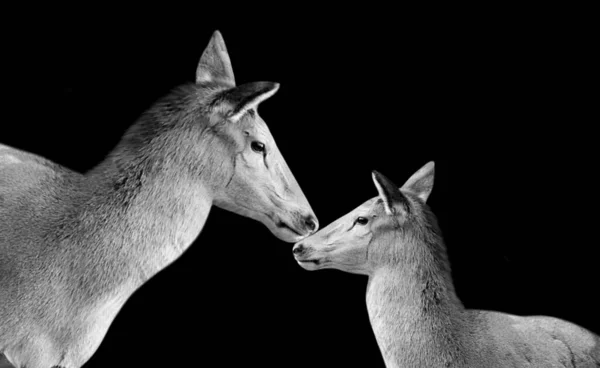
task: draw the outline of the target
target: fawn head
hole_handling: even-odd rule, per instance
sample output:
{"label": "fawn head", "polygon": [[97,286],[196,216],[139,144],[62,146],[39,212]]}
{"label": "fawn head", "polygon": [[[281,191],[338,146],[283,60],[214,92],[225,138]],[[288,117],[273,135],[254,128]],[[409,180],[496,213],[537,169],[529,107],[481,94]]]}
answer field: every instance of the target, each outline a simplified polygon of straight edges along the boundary
{"label": "fawn head", "polygon": [[255,82],[236,86],[229,57],[221,34],[216,31],[201,58],[196,73],[196,84],[208,91],[213,91],[206,100],[204,110],[208,116],[210,130],[218,141],[218,150],[224,152],[220,166],[226,168],[226,178],[213,187],[214,205],[262,222],[282,241],[295,242],[318,230],[318,222],[309,204],[281,154],[266,124],[257,113],[257,108],[260,103],[273,95],[279,89],[279,84],[271,82]]}
{"label": "fawn head", "polygon": [[380,195],[367,201],[349,213],[312,235],[297,243],[293,249],[294,256],[301,267],[310,270],[329,268],[355,273],[371,275],[375,269],[391,262],[397,262],[403,247],[410,243],[413,237],[423,233],[422,228],[427,220],[423,211],[427,211],[425,203],[433,187],[434,171],[434,162],[429,162],[409,179],[400,189],[380,173],[373,171],[372,178]]}

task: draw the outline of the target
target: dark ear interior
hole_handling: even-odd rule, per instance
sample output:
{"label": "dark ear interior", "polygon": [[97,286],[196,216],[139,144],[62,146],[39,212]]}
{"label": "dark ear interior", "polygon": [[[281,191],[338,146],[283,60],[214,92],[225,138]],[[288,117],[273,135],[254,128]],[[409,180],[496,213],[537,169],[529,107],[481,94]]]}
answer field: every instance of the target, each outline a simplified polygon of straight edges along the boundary
{"label": "dark ear interior", "polygon": [[241,85],[221,92],[216,101],[218,103],[226,102],[232,108],[227,114],[229,119],[235,122],[249,109],[254,108],[261,102],[270,97],[278,90],[280,84],[272,82],[254,82]]}
{"label": "dark ear interior", "polygon": [[377,189],[379,193],[379,197],[382,199],[386,212],[390,215],[395,214],[396,210],[395,204],[404,204],[405,200],[403,195],[395,184],[390,180],[382,174],[374,170],[372,173],[373,180]]}

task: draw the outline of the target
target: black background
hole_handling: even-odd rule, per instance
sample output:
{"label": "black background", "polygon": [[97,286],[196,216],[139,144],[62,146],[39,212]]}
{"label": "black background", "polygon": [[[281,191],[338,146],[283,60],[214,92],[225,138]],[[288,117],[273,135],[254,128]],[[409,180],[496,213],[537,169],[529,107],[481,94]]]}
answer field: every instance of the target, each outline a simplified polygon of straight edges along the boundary
{"label": "black background", "polygon": [[[177,85],[193,81],[198,59],[216,28],[223,33],[238,84],[264,80],[282,83],[278,94],[262,104],[259,110],[323,227],[377,194],[369,173],[376,168],[399,185],[430,159],[436,162],[436,182],[429,203],[438,217],[445,236],[458,294],[467,308],[494,310],[523,315],[549,315],[572,321],[600,334],[597,294],[598,268],[596,146],[597,84],[591,81],[593,50],[586,21],[559,10],[548,16],[543,9],[497,17],[485,10],[472,17],[465,9],[413,12],[355,9],[327,13],[279,7],[278,14],[237,12],[245,16],[233,20],[226,5],[220,10],[179,9],[178,13],[114,15],[118,11],[101,13],[96,9],[82,9],[74,13],[25,15],[4,26],[0,142],[41,155],[82,173],[97,164],[118,141],[123,132],[151,103]],[[335,271],[306,272],[292,258],[291,245],[278,241],[259,223],[213,207],[205,228],[187,253],[136,292],[118,315],[100,348],[85,367],[189,366],[334,367],[384,367],[369,323],[364,298],[367,278]]]}

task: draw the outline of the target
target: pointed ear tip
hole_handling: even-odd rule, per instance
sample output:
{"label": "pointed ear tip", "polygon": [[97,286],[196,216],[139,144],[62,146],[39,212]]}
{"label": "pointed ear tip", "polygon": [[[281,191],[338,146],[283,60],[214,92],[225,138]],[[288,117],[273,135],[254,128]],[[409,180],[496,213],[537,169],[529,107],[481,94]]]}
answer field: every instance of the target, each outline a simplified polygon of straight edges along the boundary
{"label": "pointed ear tip", "polygon": [[385,185],[385,183],[389,183],[390,181],[391,180],[377,170],[372,170],[372,177],[373,181],[379,185]]}
{"label": "pointed ear tip", "polygon": [[211,38],[209,44],[216,46],[220,49],[224,49],[225,50],[222,50],[226,52],[226,48],[224,40],[222,35],[220,31],[216,29],[213,33]]}
{"label": "pointed ear tip", "polygon": [[280,84],[276,82],[272,82],[268,81],[270,82],[257,82],[257,86],[260,86],[260,88],[263,93],[268,93],[270,97],[271,96],[275,94],[279,89],[280,88]]}

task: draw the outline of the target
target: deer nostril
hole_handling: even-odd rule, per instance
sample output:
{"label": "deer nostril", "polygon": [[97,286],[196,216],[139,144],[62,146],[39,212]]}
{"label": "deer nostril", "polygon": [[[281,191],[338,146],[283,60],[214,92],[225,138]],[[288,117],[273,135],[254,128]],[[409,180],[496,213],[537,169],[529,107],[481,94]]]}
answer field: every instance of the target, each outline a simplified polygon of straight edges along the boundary
{"label": "deer nostril", "polygon": [[308,230],[312,232],[316,231],[316,230],[318,227],[318,223],[316,219],[311,215],[310,215],[305,218],[305,225]]}
{"label": "deer nostril", "polygon": [[294,255],[298,255],[302,254],[304,250],[304,246],[300,243],[301,244],[296,244],[293,248],[293,253]]}

